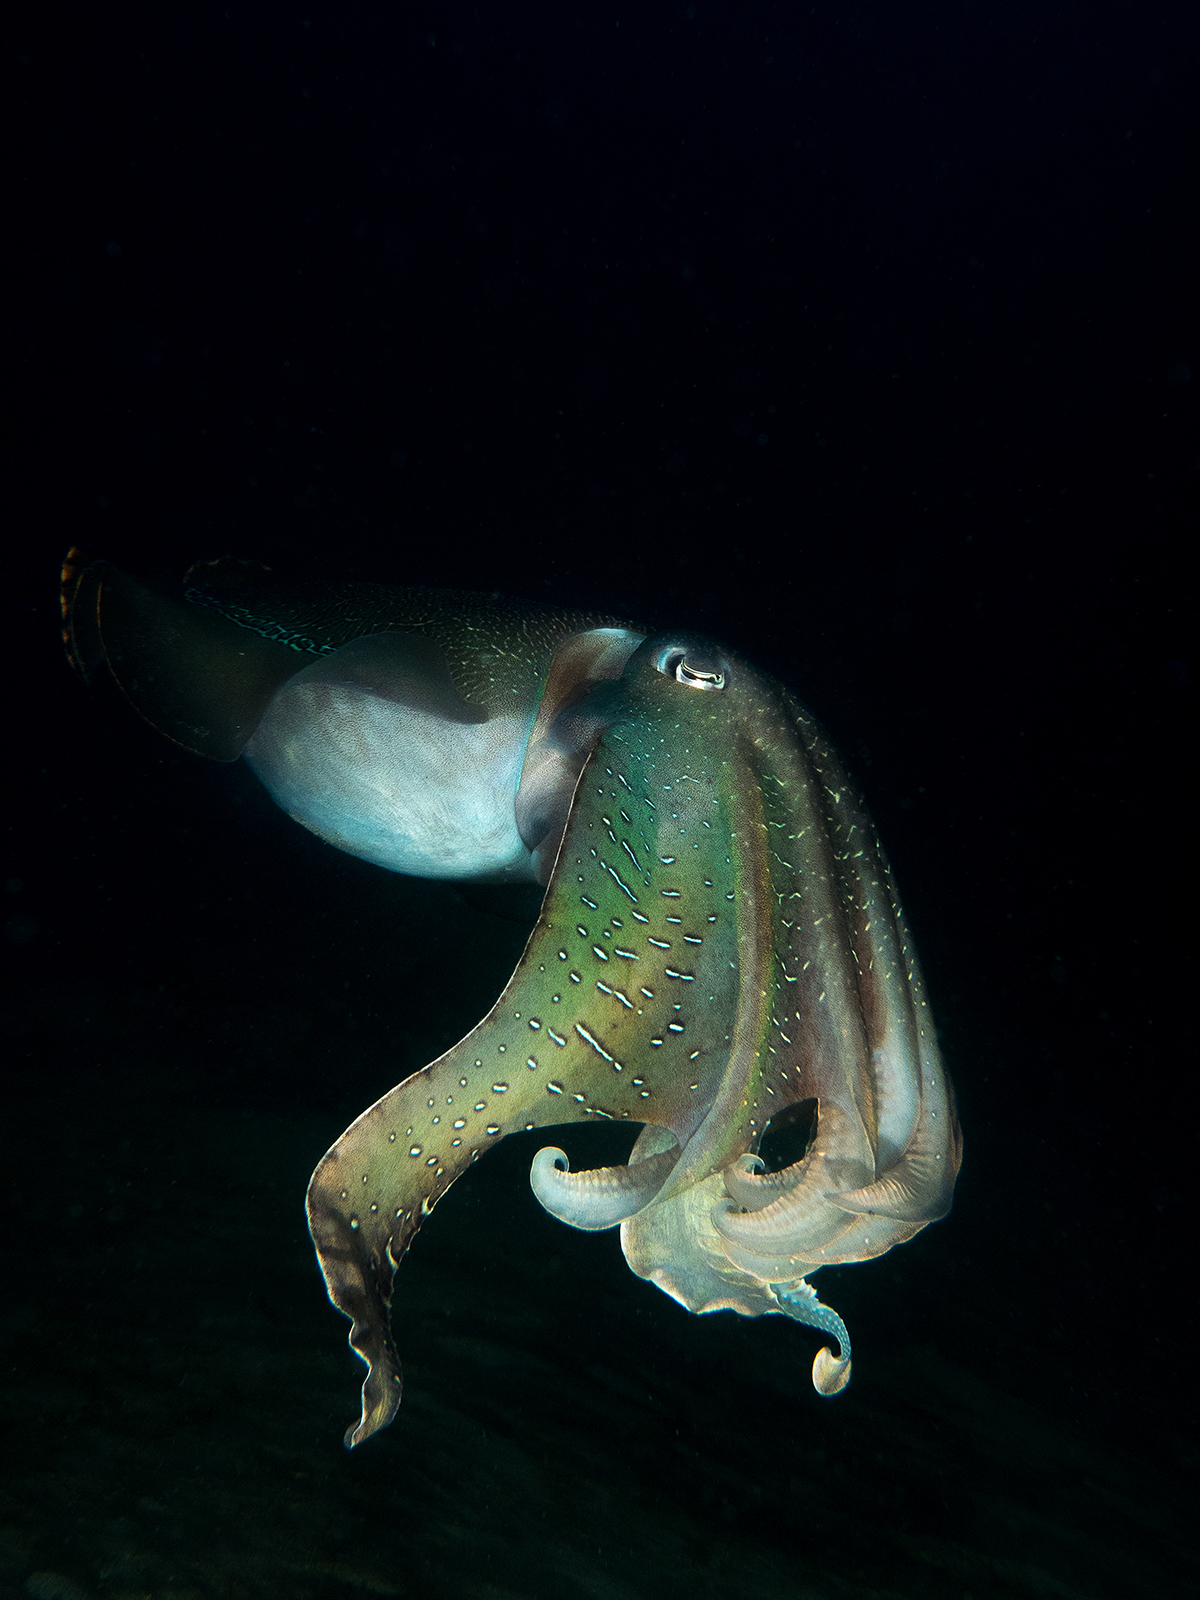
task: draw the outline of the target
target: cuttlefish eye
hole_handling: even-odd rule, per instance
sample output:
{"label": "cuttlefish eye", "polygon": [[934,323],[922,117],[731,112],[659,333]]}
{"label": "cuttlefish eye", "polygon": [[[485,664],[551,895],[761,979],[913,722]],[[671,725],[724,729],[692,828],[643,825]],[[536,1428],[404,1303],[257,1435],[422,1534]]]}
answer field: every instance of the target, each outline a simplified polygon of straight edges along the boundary
{"label": "cuttlefish eye", "polygon": [[655,662],[658,671],[682,684],[701,690],[723,690],[727,683],[727,674],[723,663],[708,652],[693,652],[690,658],[680,647],[670,646],[660,652]]}

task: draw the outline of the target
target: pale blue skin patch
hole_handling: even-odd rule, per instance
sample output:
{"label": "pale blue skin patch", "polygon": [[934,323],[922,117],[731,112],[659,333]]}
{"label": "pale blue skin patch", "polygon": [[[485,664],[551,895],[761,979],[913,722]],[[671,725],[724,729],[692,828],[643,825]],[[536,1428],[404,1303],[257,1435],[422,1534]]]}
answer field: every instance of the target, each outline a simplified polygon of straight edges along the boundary
{"label": "pale blue skin patch", "polygon": [[533,716],[496,718],[480,723],[462,723],[399,703],[352,683],[293,682],[280,689],[245,751],[247,761],[280,807],[317,835],[346,852],[390,870],[419,877],[457,879],[499,876],[536,881],[536,867],[516,825],[515,803]]}
{"label": "pale blue skin patch", "polygon": [[242,753],[278,805],[298,822],[337,848],[389,870],[419,877],[547,882],[579,770],[597,731],[574,699],[600,680],[617,675],[642,636],[625,629],[600,628],[564,640],[565,657],[573,664],[558,685],[565,709],[560,719],[541,693],[500,698],[492,679],[490,707],[462,698],[442,652],[429,638],[400,630],[366,636],[325,655],[287,680],[274,695]]}

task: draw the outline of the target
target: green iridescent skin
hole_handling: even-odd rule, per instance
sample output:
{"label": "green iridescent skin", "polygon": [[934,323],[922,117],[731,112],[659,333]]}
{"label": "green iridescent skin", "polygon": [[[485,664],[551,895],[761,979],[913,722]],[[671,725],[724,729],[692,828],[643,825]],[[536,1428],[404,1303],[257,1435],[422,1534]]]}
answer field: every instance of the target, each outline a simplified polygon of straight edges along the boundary
{"label": "green iridescent skin", "polygon": [[[704,693],[656,669],[665,641],[650,639],[607,693],[613,720],[584,769],[542,911],[517,970],[492,1011],[461,1043],[378,1101],[346,1131],[315,1171],[308,1197],[310,1227],[333,1302],[354,1320],[350,1344],[369,1363],[360,1421],[346,1439],[356,1445],[392,1419],[400,1399],[400,1370],[388,1323],[394,1270],[422,1221],[460,1172],[510,1132],[600,1118],[647,1124],[634,1159],[679,1148],[662,1186],[621,1225],[630,1264],[693,1310],[781,1311],[828,1328],[830,1313],[804,1315],[805,1292],[779,1298],[823,1263],[877,1255],[947,1209],[958,1158],[956,1127],[920,980],[873,830],[836,759],[787,691],[725,652],[726,689]],[[728,1247],[709,1213],[730,1201],[724,1175],[756,1147],[770,1118],[811,1096],[841,1108],[830,1162],[857,1192],[878,1180],[878,1073],[871,1056],[889,1031],[907,1031],[910,1056],[925,1033],[908,1143],[928,1147],[933,1174],[902,1217],[843,1209],[821,1190],[804,1201],[825,1214],[781,1250],[775,1232]],[[806,1178],[824,1158],[821,1123],[795,1187],[759,1214],[786,1227]],[[849,1372],[846,1347],[841,1364],[822,1351],[817,1387],[835,1393]],[[690,656],[713,648],[684,638]]]}
{"label": "green iridescent skin", "polygon": [[[528,606],[491,596],[357,584],[280,585],[264,567],[227,558],[193,567],[180,587],[147,585],[72,551],[63,569],[64,638],[69,658],[86,680],[103,661],[142,716],[181,745],[219,761],[246,756],[265,779],[294,757],[316,796],[343,787],[345,813],[332,833],[312,814],[292,813],[343,849],[362,794],[384,795],[382,832],[411,822],[412,772],[448,728],[452,755],[431,780],[452,796],[457,775],[474,776],[471,808],[504,794],[469,756],[495,734],[519,777],[507,821],[525,831],[494,868],[550,881],[519,967],[488,1015],[456,1046],[378,1100],[344,1132],[317,1166],[308,1190],[308,1222],[332,1303],[352,1321],[350,1344],[368,1365],[360,1417],[345,1441],[355,1446],[392,1421],[400,1401],[401,1371],[390,1324],[394,1273],[423,1220],[466,1167],[508,1133],[602,1119],[639,1128],[627,1165],[574,1174],[555,1145],[535,1157],[530,1182],[542,1205],[566,1223],[589,1230],[618,1226],[628,1265],[690,1310],[786,1315],[834,1338],[812,1363],[817,1391],[836,1395],[850,1377],[846,1327],[806,1281],[823,1266],[873,1259],[949,1211],[962,1141],[919,966],[886,860],[860,796],[818,727],[786,689],[737,655],[690,633],[651,637],[611,617]],[[816,1112],[808,1149],[794,1165],[768,1173],[756,1153],[771,1121],[801,1104]],[[439,876],[440,820],[433,834],[410,833],[426,876]]]}

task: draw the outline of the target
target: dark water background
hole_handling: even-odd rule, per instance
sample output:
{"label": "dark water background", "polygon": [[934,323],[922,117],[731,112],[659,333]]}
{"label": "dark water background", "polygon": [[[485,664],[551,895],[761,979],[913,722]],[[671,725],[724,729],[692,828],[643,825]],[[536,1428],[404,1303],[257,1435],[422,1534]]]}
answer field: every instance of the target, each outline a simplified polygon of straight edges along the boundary
{"label": "dark water background", "polygon": [[[0,1263],[0,1600],[322,1600],[367,1595],[624,1600],[692,1596],[1119,1599],[1196,1593],[1194,1347],[1183,1316],[1194,1271],[1194,1011],[1192,688],[1197,441],[1195,14],[1187,4],[620,4],[23,5],[5,26],[7,463],[6,742],[4,1217]],[[833,732],[874,807],[916,930],[960,1103],[966,1154],[953,1215],[877,1263],[820,1277],[855,1336],[854,1382],[832,1403],[811,1391],[812,1334],[776,1319],[692,1318],[626,1270],[614,1235],[580,1236],[542,1214],[526,1184],[533,1143],[510,1139],[451,1192],[402,1268],[396,1308],[407,1390],[397,1424],[352,1456],[340,1444],[360,1383],[304,1234],[303,1187],[318,1156],[366,1103],[461,1036],[494,1001],[528,926],[504,898],[392,877],[328,849],[277,813],[249,773],[179,753],[135,718],[109,683],[84,693],[58,655],[55,571],[69,542],[144,573],[232,550],[285,573],[482,588],[708,629],[793,685]],[[574,1164],[617,1158],[603,1129],[571,1131]]]}

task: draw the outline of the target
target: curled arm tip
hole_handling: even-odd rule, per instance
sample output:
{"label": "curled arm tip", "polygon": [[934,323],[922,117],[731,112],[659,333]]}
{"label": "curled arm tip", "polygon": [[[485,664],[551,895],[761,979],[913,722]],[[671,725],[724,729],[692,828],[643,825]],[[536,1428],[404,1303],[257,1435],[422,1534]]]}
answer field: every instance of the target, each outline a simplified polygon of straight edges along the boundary
{"label": "curled arm tip", "polygon": [[831,1397],[841,1392],[848,1384],[851,1374],[851,1344],[845,1324],[834,1310],[819,1300],[814,1289],[802,1278],[796,1284],[771,1286],[782,1311],[793,1319],[831,1335],[839,1345],[839,1354],[835,1357],[829,1347],[821,1347],[814,1360],[812,1372],[814,1387],[821,1396]]}

